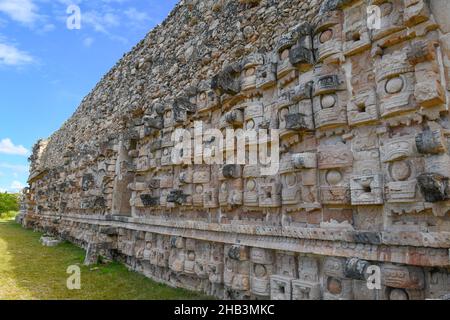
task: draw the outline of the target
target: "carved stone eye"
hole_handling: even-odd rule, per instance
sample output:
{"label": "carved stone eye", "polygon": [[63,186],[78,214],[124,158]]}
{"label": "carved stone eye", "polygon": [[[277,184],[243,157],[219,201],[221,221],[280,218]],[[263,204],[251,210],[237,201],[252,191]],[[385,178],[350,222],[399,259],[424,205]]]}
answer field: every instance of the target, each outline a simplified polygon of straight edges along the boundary
{"label": "carved stone eye", "polygon": [[254,271],[255,269],[255,275],[258,277],[264,277],[266,274],[266,268],[262,265],[258,265],[260,264],[256,265]]}
{"label": "carved stone eye", "polygon": [[333,294],[340,294],[342,291],[342,285],[340,280],[333,278],[329,278],[328,280],[327,287],[328,291]]}
{"label": "carved stone eye", "polygon": [[227,184],[225,183],[224,182],[221,186],[221,188],[222,192],[226,192],[227,190]]}
{"label": "carved stone eye", "polygon": [[254,128],[255,126],[255,122],[253,120],[249,120],[246,125],[246,129],[247,129],[249,130]]}
{"label": "carved stone eye", "polygon": [[411,169],[410,164],[406,161],[398,161],[391,164],[390,171],[391,177],[396,181],[406,181],[411,175]]}
{"label": "carved stone eye", "polygon": [[333,35],[333,33],[332,29],[327,29],[320,34],[319,39],[320,43],[324,43],[332,39]]}
{"label": "carved stone eye", "polygon": [[291,174],[286,176],[286,184],[290,187],[295,186],[295,185],[297,181],[296,176],[295,174]]}
{"label": "carved stone eye", "polygon": [[394,77],[396,78],[389,79],[386,83],[385,87],[385,91],[390,94],[394,94],[400,92],[403,88],[404,84],[403,79],[399,77]]}
{"label": "carved stone eye", "polygon": [[165,114],[165,118],[171,118],[172,115],[172,111],[167,111]]}
{"label": "carved stone eye", "polygon": [[393,3],[390,2],[386,2],[381,5],[381,16],[384,17],[388,16],[393,12],[394,8],[394,7]]}
{"label": "carved stone eye", "polygon": [[289,110],[286,108],[284,108],[280,110],[280,121],[285,121],[286,117],[289,113]]}
{"label": "carved stone eye", "polygon": [[342,179],[342,175],[340,171],[336,170],[330,170],[326,175],[326,181],[327,181],[329,185],[335,185],[339,183]]}
{"label": "carved stone eye", "polygon": [[200,194],[201,193],[203,192],[203,186],[202,185],[198,185],[196,188],[196,192]]}
{"label": "carved stone eye", "polygon": [[247,182],[247,189],[250,191],[254,191],[256,187],[256,184],[254,180],[251,180]]}
{"label": "carved stone eye", "polygon": [[250,68],[248,69],[247,69],[245,73],[247,77],[253,76],[255,73],[255,68]]}
{"label": "carved stone eye", "polygon": [[202,101],[206,100],[206,92],[205,94],[204,92],[200,94],[199,99]]}
{"label": "carved stone eye", "polygon": [[401,289],[394,289],[390,292],[389,297],[389,299],[392,300],[409,300],[408,294],[403,290]]}
{"label": "carved stone eye", "polygon": [[289,56],[289,49],[285,49],[281,54],[281,59],[284,60],[288,58]]}
{"label": "carved stone eye", "polygon": [[335,106],[336,102],[336,97],[333,95],[325,95],[321,97],[321,105],[323,109],[331,108]]}

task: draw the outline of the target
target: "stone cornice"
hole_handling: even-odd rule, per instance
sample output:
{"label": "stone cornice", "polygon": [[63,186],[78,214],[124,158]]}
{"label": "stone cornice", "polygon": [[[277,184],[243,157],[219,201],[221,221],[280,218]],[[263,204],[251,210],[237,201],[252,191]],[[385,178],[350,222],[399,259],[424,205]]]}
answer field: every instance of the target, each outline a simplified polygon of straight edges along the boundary
{"label": "stone cornice", "polygon": [[319,255],[347,257],[356,257],[373,261],[389,262],[422,266],[450,266],[448,241],[449,233],[405,233],[380,232],[380,243],[357,242],[359,231],[341,231],[321,229],[297,228],[295,233],[288,228],[251,226],[210,224],[201,222],[172,222],[168,221],[133,218],[118,216],[111,217],[95,216],[42,214],[34,217],[55,220],[59,223],[65,221],[123,228],[138,231],[142,231],[175,236],[179,236],[201,240],[233,244],[238,244],[269,249]]}

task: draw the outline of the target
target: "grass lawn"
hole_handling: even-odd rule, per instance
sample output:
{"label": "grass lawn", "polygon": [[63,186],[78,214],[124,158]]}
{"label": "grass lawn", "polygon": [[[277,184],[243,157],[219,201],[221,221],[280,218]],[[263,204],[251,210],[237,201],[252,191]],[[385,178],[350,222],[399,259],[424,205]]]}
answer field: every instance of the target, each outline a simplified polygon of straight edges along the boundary
{"label": "grass lawn", "polygon": [[[41,234],[23,228],[11,220],[0,220],[0,300],[27,299],[51,300],[56,299],[78,299],[82,300],[95,299],[105,300],[118,299],[160,300],[179,299],[203,299],[207,297],[195,293],[158,284],[137,273],[129,271],[123,265],[116,263],[87,267],[82,265],[85,251],[69,243],[64,243],[52,248],[42,246],[39,242]],[[81,290],[68,290],[66,286],[67,279],[70,275],[66,273],[67,267],[71,265],[79,265],[81,269]]]}

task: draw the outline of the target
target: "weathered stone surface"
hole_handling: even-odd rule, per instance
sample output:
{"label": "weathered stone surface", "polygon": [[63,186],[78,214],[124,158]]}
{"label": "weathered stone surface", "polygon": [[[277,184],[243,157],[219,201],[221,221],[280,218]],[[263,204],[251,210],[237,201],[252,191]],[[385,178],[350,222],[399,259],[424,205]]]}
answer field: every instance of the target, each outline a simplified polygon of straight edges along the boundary
{"label": "weathered stone surface", "polygon": [[[37,142],[30,158],[29,187],[23,192],[20,223],[87,248],[86,263],[94,263],[98,257],[117,259],[154,280],[174,286],[204,292],[222,299],[442,299],[450,295],[449,154],[450,40],[448,1],[431,0],[368,1],[382,9],[381,29],[369,29],[366,1],[337,0],[317,1],[201,1],[181,1],[164,23],[148,34],[130,53],[124,56],[83,101],[75,113],[51,138]],[[219,143],[217,136],[199,137],[193,123],[201,122],[204,128],[224,133],[229,129],[276,129],[279,133],[279,171],[263,176],[260,165],[220,163],[174,163],[172,153],[192,159],[204,155],[196,149],[191,155],[181,154],[172,138],[177,129],[186,128],[192,142],[199,138],[201,146],[215,156],[244,151],[261,144],[248,141],[235,149]],[[381,269],[382,290],[370,290],[366,282],[369,265]],[[267,144],[276,144],[274,137],[265,137]]]}

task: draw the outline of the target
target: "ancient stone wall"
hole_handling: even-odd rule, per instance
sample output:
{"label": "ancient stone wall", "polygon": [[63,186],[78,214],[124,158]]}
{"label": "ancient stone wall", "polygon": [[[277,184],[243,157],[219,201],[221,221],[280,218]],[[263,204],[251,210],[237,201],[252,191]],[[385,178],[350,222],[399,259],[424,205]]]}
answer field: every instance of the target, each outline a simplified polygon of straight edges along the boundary
{"label": "ancient stone wall", "polygon": [[[122,261],[131,268],[161,282],[229,299],[411,299],[444,298],[450,294],[450,127],[448,110],[450,94],[450,8],[444,0],[338,0],[314,1],[240,0],[202,1],[182,0],[162,25],[157,27],[107,74],[58,132],[35,146],[31,160],[31,171],[22,220],[24,225],[52,233],[87,248],[87,263],[95,262],[99,255]],[[276,174],[263,175],[259,164],[174,164],[172,155],[176,142],[171,137],[177,128],[188,129],[195,134],[194,123],[201,122],[206,129],[270,129],[279,131],[279,169]],[[222,156],[230,150],[210,137],[200,137],[203,146]],[[380,272],[381,289],[371,289],[366,278],[373,267]],[[373,28],[369,6],[380,12],[379,28]],[[266,141],[269,146],[276,142],[272,135]],[[250,140],[244,147],[249,150],[254,146]]]}

